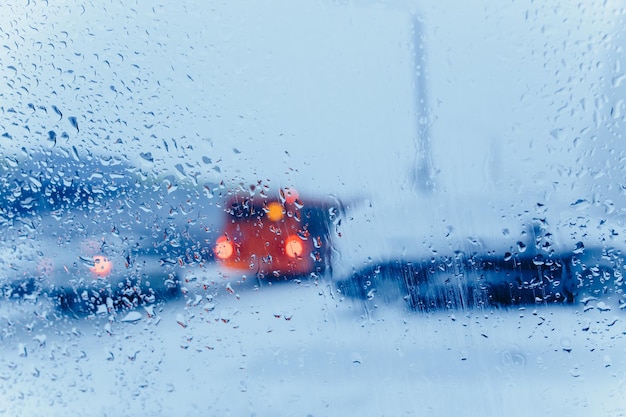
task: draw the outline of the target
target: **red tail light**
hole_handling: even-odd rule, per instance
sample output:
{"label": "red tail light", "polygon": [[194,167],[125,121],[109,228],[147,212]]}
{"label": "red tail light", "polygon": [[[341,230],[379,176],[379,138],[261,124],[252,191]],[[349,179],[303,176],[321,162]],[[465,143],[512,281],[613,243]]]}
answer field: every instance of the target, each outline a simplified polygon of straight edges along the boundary
{"label": "red tail light", "polygon": [[297,258],[301,257],[304,251],[304,246],[301,238],[296,235],[289,235],[285,241],[285,253],[291,258]]}
{"label": "red tail light", "polygon": [[105,256],[98,255],[93,257],[94,264],[95,265],[89,268],[94,274],[101,278],[104,278],[109,275],[112,271],[113,267],[113,263]]}
{"label": "red tail light", "polygon": [[217,257],[224,260],[230,258],[234,252],[234,248],[232,243],[226,236],[222,236],[217,239],[216,244],[214,248],[214,252]]}

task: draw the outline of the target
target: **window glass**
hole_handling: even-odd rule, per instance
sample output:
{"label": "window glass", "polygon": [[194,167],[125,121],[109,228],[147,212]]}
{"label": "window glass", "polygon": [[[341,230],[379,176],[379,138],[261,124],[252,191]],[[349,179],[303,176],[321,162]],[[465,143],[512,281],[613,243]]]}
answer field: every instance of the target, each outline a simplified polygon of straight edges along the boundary
{"label": "window glass", "polygon": [[622,1],[548,2],[482,0],[474,4],[415,1],[160,1],[6,1],[0,5],[0,414],[15,415],[397,415],[624,415],[626,378],[624,351],[624,135],[626,79],[626,8]]}

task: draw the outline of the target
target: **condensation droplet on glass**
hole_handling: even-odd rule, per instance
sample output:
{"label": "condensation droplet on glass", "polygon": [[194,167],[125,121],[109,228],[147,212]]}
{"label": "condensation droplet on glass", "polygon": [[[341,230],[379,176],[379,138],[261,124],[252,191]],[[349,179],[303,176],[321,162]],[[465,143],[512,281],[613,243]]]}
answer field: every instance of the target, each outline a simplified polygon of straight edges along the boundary
{"label": "condensation droplet on glass", "polygon": [[80,132],[79,126],[78,125],[77,118],[73,116],[70,116],[68,119],[71,125],[75,128],[77,132]]}
{"label": "condensation droplet on glass", "polygon": [[565,338],[561,339],[561,346],[563,351],[568,352],[568,353],[572,351],[572,347],[571,340],[568,338]]}
{"label": "condensation droplet on glass", "polygon": [[622,82],[626,79],[626,73],[624,73],[614,77],[611,82],[613,88],[616,88],[620,86]]}
{"label": "condensation droplet on glass", "polygon": [[176,321],[181,327],[186,328],[187,326],[188,325],[186,320],[182,314],[178,313],[176,316]]}
{"label": "condensation droplet on glass", "polygon": [[584,251],[584,246],[583,242],[579,241],[578,243],[577,241],[575,248],[572,252],[574,254],[582,254]]}
{"label": "condensation droplet on glass", "polygon": [[142,319],[142,315],[137,311],[132,311],[128,313],[121,319],[122,322],[129,323],[135,323]]}
{"label": "condensation droplet on glass", "polygon": [[18,346],[18,353],[20,357],[27,357],[28,355],[27,349],[25,344],[23,343],[19,343]]}
{"label": "condensation droplet on glass", "polygon": [[62,112],[59,109],[56,105],[52,105],[52,108],[55,113],[59,116],[59,120],[61,120],[63,116]]}
{"label": "condensation droplet on glass", "polygon": [[154,160],[151,152],[141,152],[140,155],[140,157],[149,162],[154,162]]}
{"label": "condensation droplet on glass", "polygon": [[571,206],[578,210],[584,210],[588,208],[589,207],[589,203],[588,200],[584,199],[577,199],[575,202],[571,203]]}

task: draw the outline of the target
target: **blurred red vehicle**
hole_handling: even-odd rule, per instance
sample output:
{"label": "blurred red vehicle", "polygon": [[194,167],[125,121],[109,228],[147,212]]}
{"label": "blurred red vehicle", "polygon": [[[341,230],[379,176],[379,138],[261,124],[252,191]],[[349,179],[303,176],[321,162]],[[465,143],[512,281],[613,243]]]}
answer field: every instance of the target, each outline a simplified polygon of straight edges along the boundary
{"label": "blurred red vehicle", "polygon": [[243,272],[252,272],[261,277],[294,277],[324,272],[330,265],[330,239],[332,225],[338,221],[339,205],[330,201],[312,200],[302,200],[294,189],[281,189],[276,197],[269,197],[263,193],[256,195],[238,195],[231,198],[225,207],[226,217],[223,233],[216,241],[214,252],[216,259],[227,268]]}

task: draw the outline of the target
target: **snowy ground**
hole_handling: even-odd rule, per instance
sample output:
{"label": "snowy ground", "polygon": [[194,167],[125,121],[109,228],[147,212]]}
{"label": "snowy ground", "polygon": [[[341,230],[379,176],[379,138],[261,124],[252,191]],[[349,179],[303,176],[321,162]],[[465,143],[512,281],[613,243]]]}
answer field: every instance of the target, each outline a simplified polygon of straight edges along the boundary
{"label": "snowy ground", "polygon": [[0,359],[0,414],[14,416],[156,416],[218,415],[223,416],[419,416],[423,415],[520,416],[626,416],[626,348],[623,312],[605,309],[593,303],[573,307],[424,313],[409,312],[400,305],[368,305],[340,298],[326,279],[257,286],[252,283],[231,283],[232,294],[223,285],[205,292],[191,289],[188,298],[169,302],[151,312],[141,309],[134,313],[80,319],[56,318],[52,311],[44,321],[31,313],[42,307],[2,303],[2,352]]}

